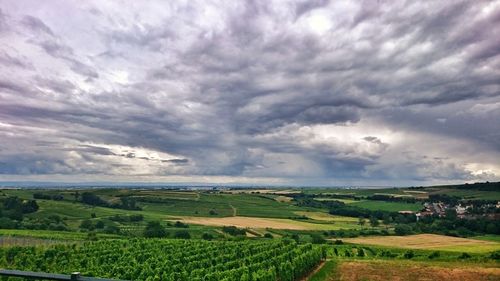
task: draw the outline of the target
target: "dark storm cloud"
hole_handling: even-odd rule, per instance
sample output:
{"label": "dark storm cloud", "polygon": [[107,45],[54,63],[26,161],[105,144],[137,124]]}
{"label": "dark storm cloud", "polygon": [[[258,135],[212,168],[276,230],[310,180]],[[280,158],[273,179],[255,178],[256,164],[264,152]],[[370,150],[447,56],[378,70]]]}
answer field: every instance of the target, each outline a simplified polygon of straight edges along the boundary
{"label": "dark storm cloud", "polygon": [[8,175],[52,174],[71,175],[147,176],[160,180],[165,176],[212,177],[228,176],[240,181],[261,177],[288,183],[317,184],[369,182],[402,183],[499,178],[500,170],[497,160],[500,152],[497,118],[500,110],[500,36],[500,1],[415,2],[395,1],[336,2],[319,0],[276,3],[265,1],[178,4],[149,2],[133,8],[117,3],[64,3],[63,7],[47,4],[42,11],[24,3],[11,3],[0,10],[0,64],[8,67],[0,71],[0,136],[4,137],[0,150],[1,173]]}
{"label": "dark storm cloud", "polygon": [[23,18],[21,22],[34,32],[36,33],[40,32],[45,33],[51,36],[54,36],[54,34],[50,28],[46,25],[39,19],[35,17],[29,15],[24,17]]}
{"label": "dark storm cloud", "polygon": [[296,5],[295,13],[297,17],[297,18],[306,13],[314,9],[326,6],[331,1],[327,0],[312,0],[310,1],[299,1]]}

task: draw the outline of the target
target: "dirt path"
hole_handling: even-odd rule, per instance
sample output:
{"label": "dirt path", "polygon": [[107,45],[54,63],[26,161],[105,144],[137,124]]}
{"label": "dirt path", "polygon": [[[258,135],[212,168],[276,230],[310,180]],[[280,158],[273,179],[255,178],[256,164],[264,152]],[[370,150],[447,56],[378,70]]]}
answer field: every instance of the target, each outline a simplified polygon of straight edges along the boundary
{"label": "dirt path", "polygon": [[299,281],[306,281],[308,280],[315,274],[325,265],[326,261],[327,260],[323,260],[315,269],[306,276]]}
{"label": "dirt path", "polygon": [[229,204],[229,205],[233,211],[233,217],[237,216],[237,209],[231,204]]}

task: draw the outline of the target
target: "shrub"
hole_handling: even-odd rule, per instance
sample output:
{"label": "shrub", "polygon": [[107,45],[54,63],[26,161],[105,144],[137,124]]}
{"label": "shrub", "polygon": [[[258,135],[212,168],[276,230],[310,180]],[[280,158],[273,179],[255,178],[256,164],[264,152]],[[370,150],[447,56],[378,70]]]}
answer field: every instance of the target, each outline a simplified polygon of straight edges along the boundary
{"label": "shrub", "polygon": [[273,236],[271,233],[265,233],[264,236],[264,238],[271,238],[272,240]]}
{"label": "shrub", "polygon": [[103,229],[104,227],[105,226],[103,221],[99,220],[98,220],[95,225],[95,228],[98,229]]}
{"label": "shrub", "polygon": [[403,256],[404,258],[408,259],[412,259],[415,255],[413,251],[411,250],[407,251],[406,251]]}
{"label": "shrub", "polygon": [[109,225],[105,227],[103,231],[106,233],[111,234],[120,234],[120,228],[114,225]]}
{"label": "shrub", "polygon": [[247,232],[243,229],[240,229],[234,226],[224,226],[222,229],[222,231],[229,234],[233,236],[240,235],[245,235],[246,233]]}
{"label": "shrub", "polygon": [[500,260],[500,251],[496,251],[490,254],[490,258],[496,260]]}
{"label": "shrub", "polygon": [[427,257],[430,259],[432,259],[440,257],[440,253],[437,251],[436,251],[432,253]]}
{"label": "shrub", "polygon": [[144,231],[144,236],[148,238],[158,237],[157,238],[165,237],[167,236],[167,232],[163,226],[161,225],[159,221],[151,221],[150,223],[149,221]]}
{"label": "shrub", "polygon": [[459,256],[459,259],[467,259],[471,258],[471,255],[465,252],[463,253]]}
{"label": "shrub", "polygon": [[412,233],[413,231],[412,227],[408,225],[404,224],[400,224],[395,227],[395,233],[398,235],[408,235]]}
{"label": "shrub", "polygon": [[174,238],[183,239],[190,239],[191,237],[191,236],[188,231],[184,230],[179,230],[174,233]]}
{"label": "shrub", "polygon": [[174,225],[175,227],[182,228],[187,228],[190,227],[186,224],[182,222],[178,221],[176,221]]}
{"label": "shrub", "polygon": [[82,229],[90,230],[94,230],[95,228],[94,223],[93,225],[92,221],[88,220],[83,220],[80,225],[79,227]]}
{"label": "shrub", "polygon": [[202,235],[202,239],[206,240],[210,240],[214,239],[213,235],[209,233],[203,233]]}
{"label": "shrub", "polygon": [[311,234],[311,242],[314,244],[322,244],[326,242],[326,241],[321,235],[317,234]]}
{"label": "shrub", "polygon": [[363,249],[361,247],[359,250],[358,248],[357,255],[359,257],[364,257],[365,255],[365,253]]}

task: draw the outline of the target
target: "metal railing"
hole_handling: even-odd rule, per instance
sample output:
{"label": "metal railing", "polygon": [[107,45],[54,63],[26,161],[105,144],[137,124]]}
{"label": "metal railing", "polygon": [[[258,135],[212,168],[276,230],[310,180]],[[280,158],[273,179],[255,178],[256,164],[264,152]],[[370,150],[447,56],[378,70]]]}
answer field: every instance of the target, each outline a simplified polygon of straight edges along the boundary
{"label": "metal railing", "polygon": [[1,269],[0,272],[0,276],[12,277],[16,277],[21,278],[32,280],[65,280],[88,281],[127,281],[125,280],[111,279],[88,277],[81,276],[79,272],[75,272],[69,275],[61,274],[56,274],[41,272],[36,272],[15,270],[11,270]]}

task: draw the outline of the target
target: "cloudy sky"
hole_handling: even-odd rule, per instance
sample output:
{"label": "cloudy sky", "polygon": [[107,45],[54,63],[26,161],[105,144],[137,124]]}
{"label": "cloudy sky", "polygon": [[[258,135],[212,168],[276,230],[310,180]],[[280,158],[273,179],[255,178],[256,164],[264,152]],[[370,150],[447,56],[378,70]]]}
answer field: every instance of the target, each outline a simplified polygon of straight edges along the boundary
{"label": "cloudy sky", "polygon": [[49,1],[0,0],[0,181],[104,181],[277,184],[296,185],[412,185],[500,180],[500,1],[330,1],[316,0],[294,1]]}

